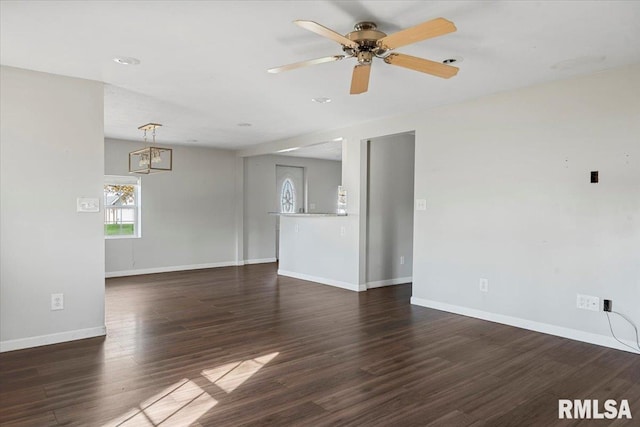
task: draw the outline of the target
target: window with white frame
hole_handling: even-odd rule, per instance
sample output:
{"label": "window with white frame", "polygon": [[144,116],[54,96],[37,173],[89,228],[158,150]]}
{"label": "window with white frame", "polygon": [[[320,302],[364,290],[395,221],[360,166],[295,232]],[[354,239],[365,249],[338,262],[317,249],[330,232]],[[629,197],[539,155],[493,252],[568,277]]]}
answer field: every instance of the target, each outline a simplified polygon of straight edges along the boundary
{"label": "window with white frame", "polygon": [[296,204],[296,195],[295,188],[293,182],[290,178],[286,178],[282,184],[281,193],[281,212],[286,213],[294,213]]}
{"label": "window with white frame", "polygon": [[120,176],[106,175],[104,183],[104,226],[105,238],[136,238],[141,236],[140,211],[140,203],[141,199],[140,192],[140,178],[132,176]]}

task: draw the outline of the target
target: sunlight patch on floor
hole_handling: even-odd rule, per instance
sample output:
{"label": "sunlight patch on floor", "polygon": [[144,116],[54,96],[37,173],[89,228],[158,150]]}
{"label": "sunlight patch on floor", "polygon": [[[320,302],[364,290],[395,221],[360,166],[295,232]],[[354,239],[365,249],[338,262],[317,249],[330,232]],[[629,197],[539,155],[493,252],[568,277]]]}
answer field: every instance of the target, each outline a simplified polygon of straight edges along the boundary
{"label": "sunlight patch on floor", "polygon": [[239,362],[230,363],[217,368],[203,370],[201,374],[210,381],[228,393],[230,393],[252,376],[279,354],[278,351],[270,354],[256,358]]}
{"label": "sunlight patch on floor", "polygon": [[209,410],[215,406],[218,402],[191,380],[183,379],[157,394],[141,403],[138,408],[134,408],[122,416],[104,425],[109,426],[187,426],[194,422]]}
{"label": "sunlight patch on floor", "polygon": [[[218,404],[218,401],[190,379],[182,379],[158,393],[142,402],[137,408],[133,408],[124,414],[106,423],[102,427],[135,426],[174,426],[179,427],[188,426],[196,421],[209,410]],[[211,382],[224,391],[229,394],[277,356],[279,351],[256,358],[227,364],[215,368],[203,370],[201,374]]]}

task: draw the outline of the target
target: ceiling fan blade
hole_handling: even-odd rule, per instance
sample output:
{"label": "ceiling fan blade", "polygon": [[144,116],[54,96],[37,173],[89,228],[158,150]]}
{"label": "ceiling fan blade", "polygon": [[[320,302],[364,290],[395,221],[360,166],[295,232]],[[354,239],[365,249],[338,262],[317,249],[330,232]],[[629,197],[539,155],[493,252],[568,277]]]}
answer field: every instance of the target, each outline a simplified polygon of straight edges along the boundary
{"label": "ceiling fan blade", "polygon": [[439,36],[456,31],[454,23],[443,18],[437,18],[400,31],[382,38],[377,41],[378,46],[388,49],[393,49],[427,39]]}
{"label": "ceiling fan blade", "polygon": [[282,66],[273,68],[267,70],[267,72],[272,73],[278,73],[303,67],[313,65],[341,60],[346,56],[342,55],[334,55],[336,56],[331,56],[309,60],[303,61]]}
{"label": "ceiling fan blade", "polygon": [[389,64],[398,66],[425,73],[444,78],[449,78],[455,76],[458,72],[459,69],[456,67],[425,59],[403,54],[393,53],[385,58],[384,61]]}
{"label": "ceiling fan blade", "polygon": [[305,29],[313,32],[322,36],[333,40],[344,46],[346,46],[354,49],[358,47],[357,43],[338,33],[313,21],[297,20],[292,22]]}
{"label": "ceiling fan blade", "polygon": [[369,83],[371,64],[356,65],[353,71],[350,94],[359,94],[367,92]]}

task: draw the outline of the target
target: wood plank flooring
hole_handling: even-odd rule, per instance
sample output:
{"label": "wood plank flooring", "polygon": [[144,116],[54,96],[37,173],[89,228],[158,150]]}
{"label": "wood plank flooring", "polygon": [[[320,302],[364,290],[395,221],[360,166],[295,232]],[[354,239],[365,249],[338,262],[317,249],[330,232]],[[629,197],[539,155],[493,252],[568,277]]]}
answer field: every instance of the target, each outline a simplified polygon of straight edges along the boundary
{"label": "wood plank flooring", "polygon": [[[240,426],[244,425],[359,426],[637,426],[640,418],[640,357],[632,354],[411,305],[409,284],[357,293],[276,275],[275,264],[265,264],[120,278],[107,280],[106,303],[108,336],[0,354],[0,426],[133,426]],[[558,399],[629,399],[634,420],[558,420]]]}

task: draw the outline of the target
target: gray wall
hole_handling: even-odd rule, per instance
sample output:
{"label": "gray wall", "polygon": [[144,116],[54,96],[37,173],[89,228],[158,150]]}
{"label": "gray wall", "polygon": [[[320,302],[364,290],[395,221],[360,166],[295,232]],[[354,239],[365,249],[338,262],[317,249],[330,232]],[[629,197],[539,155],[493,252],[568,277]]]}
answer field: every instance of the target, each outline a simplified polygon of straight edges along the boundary
{"label": "gray wall", "polygon": [[[576,294],[584,294],[613,299],[615,310],[626,313],[640,326],[640,65],[536,86],[428,111],[421,116],[421,125],[416,132],[416,198],[427,199],[427,211],[416,211],[414,245],[414,298],[414,302],[448,304],[455,309],[474,310],[498,315],[497,319],[519,318],[554,333],[563,333],[564,328],[588,332],[584,337],[594,341],[611,336],[605,313],[576,309]],[[617,335],[629,340],[633,337],[631,327],[615,318]],[[489,279],[489,293],[479,292],[479,278]],[[600,172],[600,184],[590,184],[590,170]],[[611,338],[599,341],[616,345]]]}
{"label": "gray wall", "polygon": [[[101,198],[103,181],[103,87],[101,83],[6,67],[1,68],[0,200],[0,347],[3,351],[104,334],[104,253],[102,213],[76,213],[76,200],[79,196]],[[50,311],[51,293],[64,293],[64,310]]]}
{"label": "gray wall", "polygon": [[[401,134],[370,139],[368,150],[367,228],[367,283],[368,287],[404,283],[411,281],[413,261],[413,209],[414,179],[414,161],[415,139],[413,134]],[[400,262],[404,256],[404,265]]]}
{"label": "gray wall", "polygon": [[[237,163],[235,154],[231,151],[196,147],[171,147],[173,151],[173,171],[142,176],[142,237],[138,239],[106,239],[106,270],[108,275],[141,273],[147,271],[159,271],[236,264],[236,221],[238,192],[235,185]],[[104,172],[109,175],[128,175],[128,152],[144,147],[142,142],[106,140]]]}
{"label": "gray wall", "polygon": [[315,212],[335,212],[337,200],[337,188],[341,182],[341,162],[335,161],[272,155],[245,157],[244,194],[244,258],[250,262],[257,260],[274,260],[276,255],[275,226],[276,217],[267,213],[278,210],[276,193],[276,165],[300,166],[306,168],[307,192],[308,202],[316,204]]}

